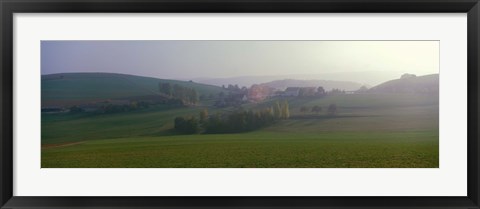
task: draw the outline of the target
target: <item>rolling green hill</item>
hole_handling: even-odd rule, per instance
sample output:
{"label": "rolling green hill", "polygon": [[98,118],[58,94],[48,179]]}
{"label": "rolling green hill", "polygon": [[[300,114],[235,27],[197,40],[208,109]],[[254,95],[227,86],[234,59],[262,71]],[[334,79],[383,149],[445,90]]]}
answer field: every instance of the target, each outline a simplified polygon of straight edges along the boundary
{"label": "rolling green hill", "polygon": [[284,79],[282,80],[276,80],[261,84],[263,85],[278,89],[285,89],[289,87],[317,87],[321,86],[328,90],[335,89],[333,88],[340,89],[350,91],[356,90],[360,88],[361,84],[353,82],[347,81],[343,81],[321,80],[304,80],[288,79]]}
{"label": "rolling green hill", "polygon": [[430,74],[432,75],[417,76],[411,75],[413,76],[406,76],[399,79],[391,80],[371,88],[369,91],[371,93],[434,93],[438,94],[439,90],[439,74]]}
{"label": "rolling green hill", "polygon": [[[191,168],[195,167],[218,168],[290,168],[294,167],[305,168],[438,168],[439,163],[438,136],[438,94],[342,94],[316,98],[308,98],[290,99],[290,119],[279,121],[271,126],[253,132],[230,134],[207,134],[179,135],[172,132],[175,116],[196,116],[203,107],[169,107],[160,105],[145,109],[115,114],[102,114],[80,113],[76,114],[62,113],[54,114],[42,113],[42,168],[128,168],[132,167],[141,168],[151,167],[160,168]],[[326,107],[332,103],[338,104],[338,115],[334,117],[326,117]],[[300,107],[305,106],[310,108],[315,105],[321,105],[324,110],[318,114],[310,112],[304,113],[300,112]],[[243,109],[270,107],[275,101],[271,100],[261,104],[245,104]],[[224,108],[209,107],[208,112],[213,115],[217,111],[228,111]]]}
{"label": "rolling green hill", "polygon": [[[208,109],[208,115],[215,115],[220,112],[228,113],[237,110],[233,107],[218,107],[204,103],[190,106],[170,106],[166,104],[157,104],[143,109],[107,114],[91,112],[83,112],[77,113],[65,112],[52,113],[42,112],[41,123],[41,168],[243,168],[439,168],[439,116],[438,93],[387,93],[333,94],[320,97],[271,98],[257,103],[247,103],[236,108],[246,110],[259,110],[271,107],[278,101],[288,100],[290,117],[258,130],[243,133],[221,134],[201,134],[183,135],[174,131],[174,122],[176,117],[198,117],[200,111]],[[91,73],[47,75],[42,77],[42,99],[54,103],[96,100],[111,98],[129,98],[155,94],[158,90],[158,82],[170,82],[197,89],[201,94],[221,92],[223,88],[190,82],[165,80],[127,75]],[[328,115],[327,111],[329,104],[336,104],[338,111],[334,116]],[[323,107],[321,112],[311,112],[313,106]],[[304,107],[308,108],[307,112],[300,110]]]}
{"label": "rolling green hill", "polygon": [[70,105],[97,100],[114,99],[139,96],[152,95],[158,94],[158,84],[161,82],[167,82],[173,84],[178,84],[187,87],[196,89],[200,95],[218,94],[219,92],[223,91],[221,87],[185,81],[170,80],[122,74],[106,73],[63,73],[59,74],[42,75],[41,90],[42,102],[42,106],[57,105]]}

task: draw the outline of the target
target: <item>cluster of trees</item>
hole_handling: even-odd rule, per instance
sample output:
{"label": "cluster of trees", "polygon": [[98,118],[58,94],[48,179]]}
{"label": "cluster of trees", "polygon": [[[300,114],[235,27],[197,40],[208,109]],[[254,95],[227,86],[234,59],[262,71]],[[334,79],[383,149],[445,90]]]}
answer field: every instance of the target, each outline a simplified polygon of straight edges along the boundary
{"label": "cluster of trees", "polygon": [[176,117],[174,121],[174,126],[175,130],[181,133],[188,134],[194,134],[199,132],[200,130],[200,125],[198,120],[194,117],[187,118],[181,117]]}
{"label": "cluster of trees", "polygon": [[214,103],[214,106],[217,107],[230,107],[228,106],[234,107],[238,107],[242,104],[247,102],[248,101],[246,95],[242,93],[235,93],[229,92],[228,95],[224,95],[226,94],[222,92],[220,92],[218,98]]}
{"label": "cluster of trees", "polygon": [[159,86],[159,91],[164,94],[174,99],[179,99],[185,104],[197,104],[199,100],[199,95],[197,91],[193,88],[190,88],[186,87],[176,84],[173,85],[169,83],[161,83],[160,81]]}
{"label": "cluster of trees", "polygon": [[317,87],[319,88],[311,87],[304,87],[300,88],[298,96],[303,97],[321,96],[325,95],[326,93],[325,89],[321,86]]}
{"label": "cluster of trees", "polygon": [[326,93],[325,89],[321,86],[317,88],[317,94],[320,95],[324,95]]}
{"label": "cluster of trees", "polygon": [[227,133],[237,133],[251,131],[273,124],[277,120],[274,115],[272,108],[266,108],[259,111],[248,110],[250,111],[237,111],[233,113],[229,114],[216,114],[211,116],[206,120],[202,123],[204,129],[204,133],[214,134]]}
{"label": "cluster of trees", "polygon": [[65,109],[61,107],[42,107],[41,110],[42,113],[50,113],[61,112],[65,111]]}
{"label": "cluster of trees", "polygon": [[251,110],[238,110],[229,114],[221,114],[219,113],[209,116],[208,111],[205,109],[199,113],[199,120],[195,117],[190,117],[186,118],[182,117],[176,117],[174,121],[174,129],[179,132],[185,134],[206,133],[210,134],[229,133],[237,133],[251,131],[268,126],[276,122],[276,121],[289,118],[289,106],[287,100],[281,103],[277,102],[272,106],[257,111]]}
{"label": "cluster of trees", "polygon": [[327,110],[328,114],[332,116],[337,114],[337,105],[335,104],[330,104]]}
{"label": "cluster of trees", "polygon": [[[316,113],[318,115],[321,111],[322,113],[323,108],[320,106],[316,105],[310,108],[305,106],[300,107],[300,111],[303,115],[304,114],[310,111]],[[327,113],[328,115],[332,116],[337,114],[337,105],[335,104],[331,104],[328,106]]]}
{"label": "cluster of trees", "polygon": [[85,111],[84,109],[78,106],[74,105],[73,107],[72,105],[69,109],[69,112],[72,113],[81,113]]}
{"label": "cluster of trees", "polygon": [[[105,114],[125,112],[133,111],[138,109],[142,109],[149,108],[151,104],[145,101],[133,101],[128,104],[116,104],[108,103],[94,107],[91,107],[95,110],[89,111],[98,114]],[[75,105],[68,108],[69,112],[70,113],[74,114],[79,113],[86,112],[86,109],[82,107]]]}
{"label": "cluster of trees", "polygon": [[149,108],[150,104],[142,101],[143,102],[132,102],[129,104],[118,105],[116,104],[109,104],[103,105],[99,110],[98,108],[97,112],[104,113],[114,113],[127,112],[139,109],[148,108]]}
{"label": "cluster of trees", "polygon": [[401,78],[402,79],[411,78],[415,78],[416,76],[417,75],[413,74],[406,73],[402,75]]}
{"label": "cluster of trees", "polygon": [[247,102],[247,98],[248,88],[244,87],[240,88],[237,84],[235,85],[229,84],[227,88],[225,85],[222,85],[222,88],[226,90],[227,94],[223,91],[218,93],[216,100],[214,103],[214,106],[219,107],[230,107],[228,106],[234,107],[238,107],[242,104]]}
{"label": "cluster of trees", "polygon": [[246,92],[248,90],[247,87],[243,86],[241,89],[238,85],[239,84],[231,85],[233,84],[228,84],[227,88],[225,85],[222,85],[222,88],[225,89],[229,90],[230,91],[237,92],[241,91]]}
{"label": "cluster of trees", "polygon": [[[344,94],[347,92],[346,91],[342,89],[334,88],[329,91],[327,91],[321,86],[317,87],[290,87],[285,90],[286,91],[293,89],[298,89],[298,94],[295,96],[302,97],[322,97],[326,95],[333,94]],[[290,96],[292,95],[288,95],[286,96]]]}
{"label": "cluster of trees", "polygon": [[313,87],[302,87],[299,89],[298,96],[303,97],[308,97],[315,96],[317,93],[317,89]]}
{"label": "cluster of trees", "polygon": [[284,97],[282,96],[291,97],[293,96],[298,97],[321,97],[326,95],[327,93],[325,89],[321,86],[317,87],[288,87],[283,91],[278,91],[274,93],[276,94],[274,95]]}
{"label": "cluster of trees", "polygon": [[290,116],[289,105],[287,100],[286,100],[281,103],[278,101],[275,102],[273,108],[274,115],[276,119],[288,119]]}
{"label": "cluster of trees", "polygon": [[322,111],[322,107],[317,105],[314,106],[310,108],[305,106],[302,106],[300,109],[300,111],[303,115],[304,114],[310,111],[311,112],[316,112],[314,113],[318,114]]}
{"label": "cluster of trees", "polygon": [[333,89],[328,93],[333,94],[345,94],[345,90],[342,90],[334,88],[335,89]]}

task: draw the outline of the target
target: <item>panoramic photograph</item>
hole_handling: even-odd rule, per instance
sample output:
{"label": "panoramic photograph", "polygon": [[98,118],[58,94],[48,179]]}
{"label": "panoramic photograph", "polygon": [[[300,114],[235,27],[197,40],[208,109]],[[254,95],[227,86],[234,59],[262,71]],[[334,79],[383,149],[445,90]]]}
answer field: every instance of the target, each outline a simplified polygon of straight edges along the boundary
{"label": "panoramic photograph", "polygon": [[158,40],[93,41],[79,40],[41,41],[41,133],[41,168],[439,168],[439,41],[278,41],[260,40],[256,41]]}

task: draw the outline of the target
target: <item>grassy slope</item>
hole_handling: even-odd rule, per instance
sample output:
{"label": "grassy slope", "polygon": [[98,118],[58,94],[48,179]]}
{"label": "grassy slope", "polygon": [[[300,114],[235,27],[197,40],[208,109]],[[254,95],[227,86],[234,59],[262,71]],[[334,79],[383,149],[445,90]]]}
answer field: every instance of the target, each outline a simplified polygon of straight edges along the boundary
{"label": "grassy slope", "polygon": [[134,96],[150,95],[158,93],[158,82],[168,82],[172,84],[178,84],[187,87],[194,88],[201,94],[216,94],[222,91],[221,87],[208,85],[185,81],[169,80],[121,74],[103,73],[67,73],[63,74],[55,74],[42,76],[41,94],[42,98],[42,105],[67,104],[96,100],[122,98]]}
{"label": "grassy slope", "polygon": [[116,139],[89,141],[83,144],[68,147],[47,149],[42,150],[42,168],[55,167],[159,167],[218,167],[222,168],[231,167],[235,168],[246,167],[250,168],[261,167],[365,167],[438,167],[438,132],[420,132],[346,133],[326,133],[322,134],[302,133],[280,133],[260,131],[250,133],[225,135],[172,136]]}
{"label": "grassy slope", "polygon": [[149,109],[132,112],[112,114],[99,114],[97,115],[83,114],[72,115],[68,114],[63,115],[53,114],[42,114],[42,144],[48,144],[65,143],[90,140],[110,138],[125,138],[123,137],[162,135],[163,131],[172,128],[172,121],[176,116],[185,115],[197,115],[199,109],[179,108],[175,109],[158,106]]}
{"label": "grassy slope", "polygon": [[427,75],[409,78],[403,78],[391,80],[378,85],[368,90],[369,92],[376,93],[400,92],[423,92],[427,90],[430,92],[438,92],[439,88],[439,74],[431,74]]}
{"label": "grassy slope", "polygon": [[[84,113],[74,114],[52,114],[46,113],[42,114],[42,124],[41,129],[42,145],[68,143],[111,138],[120,138],[144,136],[154,136],[171,135],[171,130],[173,126],[174,117],[183,116],[187,117],[194,116],[198,118],[199,112],[205,108],[203,107],[175,108],[159,105],[146,109],[123,113],[105,114]],[[224,110],[211,110],[210,113],[219,112]]]}
{"label": "grassy slope", "polygon": [[[317,99],[304,99],[290,102],[292,119],[280,122],[263,130],[249,133],[222,135],[201,135],[171,136],[165,135],[165,130],[172,127],[173,116],[182,115],[197,114],[199,109],[189,108],[162,110],[151,110],[121,114],[103,115],[93,117],[81,116],[74,120],[68,116],[54,115],[42,118],[42,144],[57,143],[76,141],[85,141],[81,144],[71,146],[47,148],[42,150],[42,167],[438,167],[438,97],[411,95],[340,95]],[[334,118],[311,114],[305,116],[298,111],[301,106],[322,105],[324,108],[333,101],[339,106],[339,116]]]}

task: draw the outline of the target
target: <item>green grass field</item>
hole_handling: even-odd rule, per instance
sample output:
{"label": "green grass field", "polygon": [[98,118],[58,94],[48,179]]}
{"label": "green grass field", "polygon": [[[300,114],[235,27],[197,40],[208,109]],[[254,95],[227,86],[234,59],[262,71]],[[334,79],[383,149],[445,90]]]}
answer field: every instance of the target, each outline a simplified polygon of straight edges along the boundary
{"label": "green grass field", "polygon": [[92,140],[72,146],[57,148],[45,148],[42,152],[42,168],[59,167],[81,167],[90,168],[94,167],[111,168],[148,168],[152,167],[159,168],[363,168],[380,167],[384,168],[399,167],[438,167],[438,132],[386,132],[380,133],[358,132],[343,133],[339,132],[319,133],[280,133],[265,131],[258,131],[244,134],[179,136],[139,137],[116,139]]}
{"label": "green grass field", "polygon": [[171,80],[121,74],[103,73],[65,73],[63,74],[43,75],[41,89],[42,105],[47,106],[58,104],[66,104],[70,105],[81,104],[87,102],[108,99],[118,99],[130,97],[157,94],[159,89],[158,82],[176,84],[190,88],[194,88],[202,95],[216,94],[223,91],[221,87],[185,81]]}
{"label": "green grass field", "polygon": [[[254,132],[233,134],[172,135],[173,119],[177,116],[197,115],[203,107],[174,108],[161,106],[131,112],[112,114],[91,114],[87,113],[75,114],[42,114],[42,168],[151,168],[316,168],[439,168],[438,131],[438,96],[377,94],[331,95],[325,98],[289,99],[291,118]],[[325,109],[321,114],[299,112],[300,107],[318,105]],[[337,116],[333,117],[326,116],[325,110],[329,103],[336,103],[339,107]],[[261,104],[244,105],[244,109],[270,106],[273,101],[267,101]],[[209,108],[210,113],[229,110]]]}

